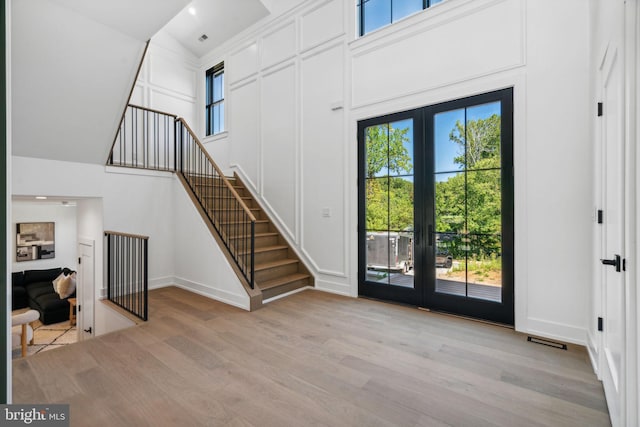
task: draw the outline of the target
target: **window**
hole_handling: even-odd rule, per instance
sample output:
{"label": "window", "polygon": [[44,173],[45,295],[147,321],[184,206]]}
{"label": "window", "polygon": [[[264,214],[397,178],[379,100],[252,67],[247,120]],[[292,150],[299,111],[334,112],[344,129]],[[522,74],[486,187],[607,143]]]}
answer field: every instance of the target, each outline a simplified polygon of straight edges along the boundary
{"label": "window", "polygon": [[206,136],[214,135],[224,131],[224,63],[222,62],[207,71],[206,76]]}
{"label": "window", "polygon": [[392,23],[443,1],[444,0],[357,0],[357,11],[359,19],[359,34],[362,36],[374,30]]}

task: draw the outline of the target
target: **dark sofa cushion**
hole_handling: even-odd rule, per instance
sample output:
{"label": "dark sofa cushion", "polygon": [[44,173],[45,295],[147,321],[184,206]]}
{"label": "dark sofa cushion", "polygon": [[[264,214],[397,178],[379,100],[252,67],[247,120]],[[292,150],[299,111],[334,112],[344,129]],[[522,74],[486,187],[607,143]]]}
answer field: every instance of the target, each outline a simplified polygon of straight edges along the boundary
{"label": "dark sofa cushion", "polygon": [[32,283],[52,281],[61,274],[62,270],[61,268],[53,268],[55,269],[41,270],[28,270],[24,272],[24,285],[26,286]]}
{"label": "dark sofa cushion", "polygon": [[20,308],[28,307],[28,299],[26,290],[23,285],[24,280],[24,276],[23,272],[13,272],[12,275],[12,310],[22,309]]}
{"label": "dark sofa cushion", "polygon": [[32,283],[25,286],[28,295],[30,299],[36,299],[43,295],[52,294],[58,296],[54,291],[52,282],[40,282],[38,283]]}
{"label": "dark sofa cushion", "polygon": [[18,286],[22,287],[24,284],[24,273],[22,272],[13,272],[12,275],[12,286]]}
{"label": "dark sofa cushion", "polygon": [[12,286],[12,310],[22,309],[20,308],[28,307],[28,299],[27,292],[25,288],[21,286]]}

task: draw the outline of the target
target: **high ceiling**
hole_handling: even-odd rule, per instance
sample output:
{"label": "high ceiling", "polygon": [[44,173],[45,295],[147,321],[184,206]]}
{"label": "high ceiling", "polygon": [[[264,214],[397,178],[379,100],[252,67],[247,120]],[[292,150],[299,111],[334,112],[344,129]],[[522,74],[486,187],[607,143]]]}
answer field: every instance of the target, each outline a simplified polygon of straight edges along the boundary
{"label": "high ceiling", "polygon": [[[225,41],[247,28],[264,17],[268,16],[270,12],[262,1],[258,0],[194,0],[188,5],[169,22],[163,30],[177,40],[186,48],[198,57],[203,56]],[[204,41],[198,41],[204,33],[208,38]]]}

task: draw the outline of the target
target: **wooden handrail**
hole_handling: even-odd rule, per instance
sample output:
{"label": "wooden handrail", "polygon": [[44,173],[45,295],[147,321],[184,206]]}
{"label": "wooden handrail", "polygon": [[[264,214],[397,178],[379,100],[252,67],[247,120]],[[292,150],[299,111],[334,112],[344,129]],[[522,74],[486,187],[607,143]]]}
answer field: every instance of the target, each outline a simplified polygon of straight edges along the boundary
{"label": "wooden handrail", "polygon": [[230,183],[225,175],[219,168],[197,137],[193,131],[185,121],[183,118],[178,118],[177,121],[180,121],[194,140],[196,144],[202,151],[210,162],[229,190],[234,197],[252,222],[256,221],[255,217],[242,199],[237,192]]}
{"label": "wooden handrail", "polygon": [[104,234],[105,236],[110,235],[121,236],[126,237],[137,238],[145,240],[149,240],[149,236],[139,235],[128,233],[119,232],[111,231],[106,231],[105,229]]}
{"label": "wooden handrail", "polygon": [[178,117],[177,115],[158,110],[153,109],[151,108],[140,106],[133,104],[128,104],[128,107],[130,107],[146,111],[164,115],[169,116],[175,119],[179,118]]}
{"label": "wooden handrail", "polygon": [[138,65],[134,79],[127,99],[127,103],[123,109],[116,133],[110,150],[107,159],[107,163],[111,159],[116,142],[120,131],[120,127],[123,121],[131,99],[137,81],[140,73],[142,69],[145,57],[149,47],[151,41],[149,38],[146,43],[141,59]]}

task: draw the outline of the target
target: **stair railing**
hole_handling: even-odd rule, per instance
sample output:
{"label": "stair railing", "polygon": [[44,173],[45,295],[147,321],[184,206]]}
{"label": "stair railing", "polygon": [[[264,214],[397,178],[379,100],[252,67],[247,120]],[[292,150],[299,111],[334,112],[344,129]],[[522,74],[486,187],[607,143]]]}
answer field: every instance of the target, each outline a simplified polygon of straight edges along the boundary
{"label": "stair railing", "polygon": [[148,320],[148,237],[105,230],[107,270],[107,296],[108,300],[145,321]]}
{"label": "stair railing", "polygon": [[233,186],[218,167],[184,119],[168,113],[129,104],[109,156],[107,165],[175,172],[181,174],[244,277],[252,289],[254,288],[255,258],[255,226],[256,218]]}

